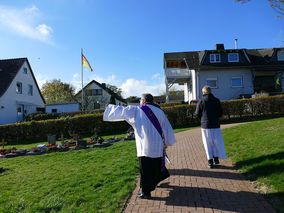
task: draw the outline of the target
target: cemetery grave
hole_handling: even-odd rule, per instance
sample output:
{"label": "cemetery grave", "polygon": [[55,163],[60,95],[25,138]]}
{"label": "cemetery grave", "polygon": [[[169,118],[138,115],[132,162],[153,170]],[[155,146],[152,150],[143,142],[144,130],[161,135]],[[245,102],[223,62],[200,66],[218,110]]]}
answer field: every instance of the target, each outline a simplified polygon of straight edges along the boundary
{"label": "cemetery grave", "polygon": [[127,132],[127,136],[124,138],[119,138],[116,136],[112,136],[105,140],[95,131],[94,134],[89,141],[80,139],[79,135],[73,132],[69,132],[69,134],[72,138],[68,140],[64,138],[64,136],[61,132],[60,142],[56,145],[56,135],[47,135],[48,144],[40,144],[30,149],[18,149],[15,147],[9,148],[5,148],[5,145],[8,145],[2,137],[2,142],[0,142],[2,146],[0,150],[0,158],[10,158],[20,156],[38,155],[55,152],[63,152],[83,149],[92,148],[97,148],[110,146],[116,142],[122,142],[126,140],[135,140],[134,133],[133,129]]}

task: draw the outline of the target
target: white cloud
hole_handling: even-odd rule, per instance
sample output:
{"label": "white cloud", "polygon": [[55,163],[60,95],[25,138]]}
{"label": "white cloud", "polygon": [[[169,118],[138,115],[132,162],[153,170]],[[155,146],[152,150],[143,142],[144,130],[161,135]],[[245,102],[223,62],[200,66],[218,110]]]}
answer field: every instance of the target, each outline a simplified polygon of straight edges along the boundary
{"label": "white cloud", "polygon": [[50,78],[46,75],[38,74],[36,75],[35,76],[36,80],[38,85],[40,89],[42,88],[43,84],[47,83],[46,82],[51,80],[51,78]]}
{"label": "white cloud", "polygon": [[44,24],[40,24],[42,25],[38,25],[36,28],[38,32],[42,35],[47,36],[45,37],[49,37],[52,31],[52,28]]}
{"label": "white cloud", "polygon": [[52,28],[49,26],[45,24],[40,24],[36,23],[40,16],[39,9],[35,6],[29,7],[31,8],[20,9],[3,6],[0,6],[0,29],[3,31],[8,31],[8,30],[18,34],[22,36],[28,37],[32,39],[38,40],[46,43],[53,44],[52,40],[51,39]]}
{"label": "white cloud", "polygon": [[157,73],[153,75],[152,78],[153,79],[161,78],[160,77],[160,73]]}
{"label": "white cloud", "polygon": [[131,78],[132,79],[127,79],[126,82],[123,83],[120,88],[121,88],[123,92],[123,96],[126,98],[130,96],[136,96],[140,97],[142,93],[150,93],[153,95],[161,95],[165,90],[165,85],[164,83],[160,83],[155,85],[148,85],[148,82],[144,80],[138,80]]}
{"label": "white cloud", "polygon": [[[118,87],[119,89],[120,79],[119,81],[115,75],[112,75],[114,74],[105,77],[97,76],[99,75],[92,74],[91,76],[87,78],[87,81],[84,76],[84,81],[83,83],[85,87],[90,81],[94,80],[100,83],[104,83],[114,85]],[[76,74],[73,74],[73,78],[70,83],[71,84],[75,87],[75,91],[76,93],[80,90],[82,89],[82,83],[81,74],[80,76],[77,72]]]}
{"label": "white cloud", "polygon": [[93,80],[94,80],[100,83],[104,83],[114,85],[118,87],[119,87],[119,85],[121,81],[118,78],[117,80],[117,76],[113,74],[109,75],[110,76],[103,77],[93,74],[89,77],[89,81],[88,82],[92,81]]}
{"label": "white cloud", "polygon": [[[165,91],[165,84],[162,80],[158,80],[156,84],[149,85],[149,82],[144,80],[139,80],[131,78],[126,80],[125,81],[121,83],[121,80],[118,79],[116,75],[113,74],[108,76],[103,77],[93,74],[88,78],[88,80],[84,79],[84,86],[90,82],[90,81],[95,80],[100,83],[104,83],[114,85],[121,89],[123,93],[123,97],[126,98],[130,96],[136,96],[140,97],[142,93],[150,93],[155,96],[163,94]],[[81,75],[77,73],[73,75],[73,79],[68,83],[75,87],[75,92],[77,93],[82,88],[82,84]]]}

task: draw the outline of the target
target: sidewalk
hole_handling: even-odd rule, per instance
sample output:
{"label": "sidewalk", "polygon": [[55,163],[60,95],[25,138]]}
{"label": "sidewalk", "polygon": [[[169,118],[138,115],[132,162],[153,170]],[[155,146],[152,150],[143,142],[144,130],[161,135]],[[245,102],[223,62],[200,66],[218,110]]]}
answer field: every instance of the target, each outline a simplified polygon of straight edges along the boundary
{"label": "sidewalk", "polygon": [[[207,161],[204,149],[202,145],[200,128],[182,132],[176,134],[177,143],[173,147],[169,147],[168,151],[168,155],[172,163],[171,165],[167,164],[171,176],[160,184],[152,194],[153,199],[147,200],[136,198],[136,194],[139,193],[139,183],[130,198],[124,211],[126,213],[135,213],[139,212],[147,213],[153,212],[157,213],[170,212],[178,213],[182,212],[223,213],[234,212],[257,213],[276,213],[273,209],[252,186],[249,181],[245,180],[244,176],[239,173],[228,159],[225,160],[221,159],[219,165],[212,169],[207,168]],[[230,127],[237,124],[230,124],[228,125],[223,125],[222,128]]]}

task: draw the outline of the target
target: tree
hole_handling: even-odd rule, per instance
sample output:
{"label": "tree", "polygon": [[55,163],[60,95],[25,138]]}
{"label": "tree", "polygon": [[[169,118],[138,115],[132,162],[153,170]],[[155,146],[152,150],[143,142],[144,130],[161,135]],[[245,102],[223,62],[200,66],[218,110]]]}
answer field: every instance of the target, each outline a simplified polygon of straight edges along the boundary
{"label": "tree", "polygon": [[113,91],[115,93],[119,95],[120,96],[122,96],[122,92],[121,88],[116,87],[118,86],[107,84],[106,87]]}
{"label": "tree", "polygon": [[[169,95],[172,96],[184,96],[184,91],[183,90],[179,90],[174,86],[172,86],[169,91]],[[162,95],[166,95],[166,92],[163,92]]]}
{"label": "tree", "polygon": [[110,98],[109,104],[116,104],[115,98],[112,94]]}
{"label": "tree", "polygon": [[[284,0],[268,0],[269,3],[272,8],[278,13],[284,15]],[[250,1],[251,0],[235,0],[235,2],[237,2],[246,3]]]}
{"label": "tree", "polygon": [[64,103],[73,102],[75,101],[74,96],[74,92],[75,90],[73,86],[69,84],[61,82],[61,80],[59,79],[54,79],[49,82],[48,80],[43,86],[42,85],[41,92],[44,97],[47,104]]}

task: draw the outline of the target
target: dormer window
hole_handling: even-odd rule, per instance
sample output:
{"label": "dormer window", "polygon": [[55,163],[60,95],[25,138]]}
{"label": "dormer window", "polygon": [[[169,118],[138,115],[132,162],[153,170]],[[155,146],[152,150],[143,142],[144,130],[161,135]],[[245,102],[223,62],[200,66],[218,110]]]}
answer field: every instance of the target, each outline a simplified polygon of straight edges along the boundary
{"label": "dormer window", "polygon": [[239,54],[237,53],[229,53],[228,56],[228,62],[239,62]]}
{"label": "dormer window", "polygon": [[27,68],[23,68],[23,73],[26,74],[27,74]]}
{"label": "dormer window", "polygon": [[278,61],[284,61],[284,50],[279,51],[277,53],[277,57]]}
{"label": "dormer window", "polygon": [[220,54],[210,54],[210,63],[220,63],[221,62],[221,58]]}

